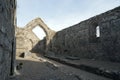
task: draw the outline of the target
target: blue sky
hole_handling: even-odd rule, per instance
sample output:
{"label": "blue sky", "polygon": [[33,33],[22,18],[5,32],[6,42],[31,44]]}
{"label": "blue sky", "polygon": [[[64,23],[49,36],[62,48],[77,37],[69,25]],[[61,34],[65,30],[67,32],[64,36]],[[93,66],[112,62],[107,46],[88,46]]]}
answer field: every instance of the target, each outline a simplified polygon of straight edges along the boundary
{"label": "blue sky", "polygon": [[[40,17],[50,28],[56,31],[58,31],[80,22],[91,17],[101,13],[105,12],[118,6],[120,6],[120,0],[17,0],[17,25],[20,27],[24,27],[27,23],[33,19],[37,18],[35,17]],[[33,30],[39,36],[43,37],[43,32],[37,27],[37,28]],[[42,33],[40,33],[41,31]]]}

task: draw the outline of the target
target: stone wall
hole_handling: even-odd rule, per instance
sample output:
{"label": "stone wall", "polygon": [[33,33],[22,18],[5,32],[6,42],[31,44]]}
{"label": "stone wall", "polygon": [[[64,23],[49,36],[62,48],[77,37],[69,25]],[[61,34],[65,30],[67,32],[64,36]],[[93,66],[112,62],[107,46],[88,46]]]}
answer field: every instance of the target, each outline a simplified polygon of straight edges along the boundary
{"label": "stone wall", "polygon": [[32,32],[34,31],[24,28],[22,28],[16,27],[16,52],[17,54],[16,55],[18,56],[22,53],[26,51],[30,51],[34,45],[36,45],[39,40],[39,38]]}
{"label": "stone wall", "polygon": [[39,18],[35,18],[37,19],[34,19],[28,23],[28,24],[23,27],[25,28],[22,28],[16,27],[15,32],[16,30],[16,52],[18,57],[21,53],[28,51],[26,52],[30,51],[35,52],[39,52],[40,46],[35,47],[36,45],[37,43],[38,45],[39,41],[41,41],[33,32],[32,30],[37,26],[40,26],[38,27],[42,28],[46,35],[44,47],[45,46],[48,44],[49,44],[50,40],[51,40],[55,33],[56,32],[52,30]]}
{"label": "stone wall", "polygon": [[[65,56],[63,57],[71,56],[75,57],[91,59],[100,60],[116,61],[120,62],[120,27],[120,7],[118,7],[114,9],[99,15],[93,17],[87,20],[81,22],[68,28],[58,32],[56,34],[53,38],[49,45],[50,46],[48,51],[51,52],[55,53],[55,56]],[[98,25],[100,29],[100,37],[97,37],[96,34],[96,29]],[[50,53],[49,54],[50,56]]]}
{"label": "stone wall", "polygon": [[0,0],[0,80],[8,80],[8,77],[13,74],[14,65],[13,64],[15,60],[15,36],[14,38],[15,34],[14,36],[15,31],[13,30],[15,30],[14,27],[14,20],[15,16],[14,18],[15,12],[15,7],[16,9],[15,1],[17,0]]}

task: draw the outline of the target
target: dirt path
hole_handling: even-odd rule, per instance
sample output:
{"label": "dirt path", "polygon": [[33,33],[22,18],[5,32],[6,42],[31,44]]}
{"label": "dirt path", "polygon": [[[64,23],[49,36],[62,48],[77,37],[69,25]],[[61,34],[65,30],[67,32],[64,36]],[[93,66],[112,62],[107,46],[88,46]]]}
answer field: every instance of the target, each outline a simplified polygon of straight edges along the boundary
{"label": "dirt path", "polygon": [[23,63],[22,69],[21,70],[17,70],[16,73],[16,77],[13,79],[10,80],[111,80],[106,78],[105,78],[89,73],[75,68],[71,67],[58,63],[54,61],[49,60],[44,58],[38,57],[34,55],[26,58],[21,58],[17,57],[17,64],[22,63]]}

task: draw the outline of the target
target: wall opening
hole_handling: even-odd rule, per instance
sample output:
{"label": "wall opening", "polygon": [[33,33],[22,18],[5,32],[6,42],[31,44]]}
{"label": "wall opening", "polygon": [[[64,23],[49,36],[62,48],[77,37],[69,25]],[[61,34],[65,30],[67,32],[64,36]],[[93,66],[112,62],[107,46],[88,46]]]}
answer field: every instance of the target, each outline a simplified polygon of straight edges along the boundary
{"label": "wall opening", "polygon": [[46,35],[42,28],[41,28],[38,26],[37,26],[33,29],[32,30],[34,33],[40,40],[43,39]]}
{"label": "wall opening", "polygon": [[96,38],[99,38],[100,36],[100,26],[97,26],[96,29]]}
{"label": "wall opening", "polygon": [[92,43],[96,43],[100,41],[100,35],[101,37],[100,31],[100,27],[97,23],[93,23],[95,24],[90,25],[89,32],[89,42]]}

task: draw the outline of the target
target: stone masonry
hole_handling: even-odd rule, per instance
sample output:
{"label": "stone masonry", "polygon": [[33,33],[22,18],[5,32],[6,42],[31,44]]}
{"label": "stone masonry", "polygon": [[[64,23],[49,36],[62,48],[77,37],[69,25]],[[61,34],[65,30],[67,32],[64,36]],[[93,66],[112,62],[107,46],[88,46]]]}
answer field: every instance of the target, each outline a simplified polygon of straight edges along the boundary
{"label": "stone masonry", "polygon": [[[87,20],[81,22],[77,24],[65,29],[58,32],[57,32],[51,41],[49,45],[50,46],[48,50],[48,52],[52,52],[52,54],[48,53],[46,54],[53,55],[53,52],[55,56],[62,56],[66,57],[70,56],[73,57],[84,58],[96,60],[100,60],[111,61],[120,62],[120,7],[118,7],[114,9],[101,14],[93,17]],[[97,27],[99,27],[100,35],[98,38],[96,35],[97,31]]]}
{"label": "stone masonry", "polygon": [[16,52],[17,54],[16,55],[18,56],[22,53],[26,51],[27,51],[31,50],[34,45],[37,44],[38,40],[39,42],[39,38],[35,35],[34,34],[32,31],[33,30],[27,30],[23,28],[16,27],[16,36],[17,34],[16,39],[16,44],[17,42],[16,47]]}
{"label": "stone masonry", "polygon": [[15,41],[15,34],[14,36],[15,32],[14,25],[15,23],[13,22],[17,22],[15,20],[15,14],[16,4],[16,0],[0,0],[0,80],[8,80],[9,76],[14,74],[14,69],[15,53],[15,44],[16,46]]}
{"label": "stone masonry", "polygon": [[[80,59],[82,58],[96,60],[100,60],[111,61],[120,62],[120,40],[120,35],[119,37],[120,31],[120,7],[118,7],[114,9],[101,14],[93,17],[87,20],[81,22],[68,28],[64,29],[60,31],[56,32],[47,27],[47,25],[39,18],[37,18],[33,20],[26,25],[24,29],[20,28],[16,28],[17,46],[17,52],[18,50],[18,49],[23,48],[26,50],[38,52],[42,50],[43,51],[47,54],[45,55],[51,55],[65,57],[75,57]],[[37,25],[41,27],[44,31],[46,33],[46,37],[42,40],[38,40],[38,38],[34,35],[36,37],[33,37],[33,33],[31,33],[32,29],[36,27]],[[96,35],[98,33],[97,31],[99,28],[99,32],[100,36]],[[28,48],[30,49],[25,49]],[[23,47],[24,46],[26,47]]]}
{"label": "stone masonry", "polygon": [[27,51],[31,51],[34,46],[40,41],[38,37],[34,34],[32,30],[37,26],[38,26],[43,29],[46,35],[46,40],[45,38],[46,42],[45,40],[46,43],[44,44],[45,46],[49,44],[50,40],[51,40],[55,33],[56,32],[52,30],[39,18],[37,18],[31,21],[26,25],[24,26],[26,27],[22,28],[16,27],[16,44],[17,42],[16,47],[16,52],[18,56],[22,53]]}
{"label": "stone masonry", "polygon": [[[24,28],[18,28],[16,24],[16,0],[0,0],[0,80],[9,80],[9,77],[14,75],[15,56],[15,52],[17,49],[17,53],[21,53],[25,51],[32,51],[33,49],[38,51],[43,49],[46,54],[44,55],[48,56],[53,55],[51,56],[68,58],[69,57],[83,59],[81,58],[87,59],[107,61],[118,62],[120,62],[120,34],[120,7],[118,7],[114,9],[101,14],[93,17],[87,20],[81,22],[77,24],[65,29],[58,32],[56,32],[48,27],[47,26],[40,18],[37,18],[28,23]],[[46,34],[46,36],[43,40],[39,40],[34,34],[31,30],[36,27],[37,26],[38,26],[42,28]],[[16,35],[16,40],[15,38]],[[17,46],[16,44],[17,41]]]}

